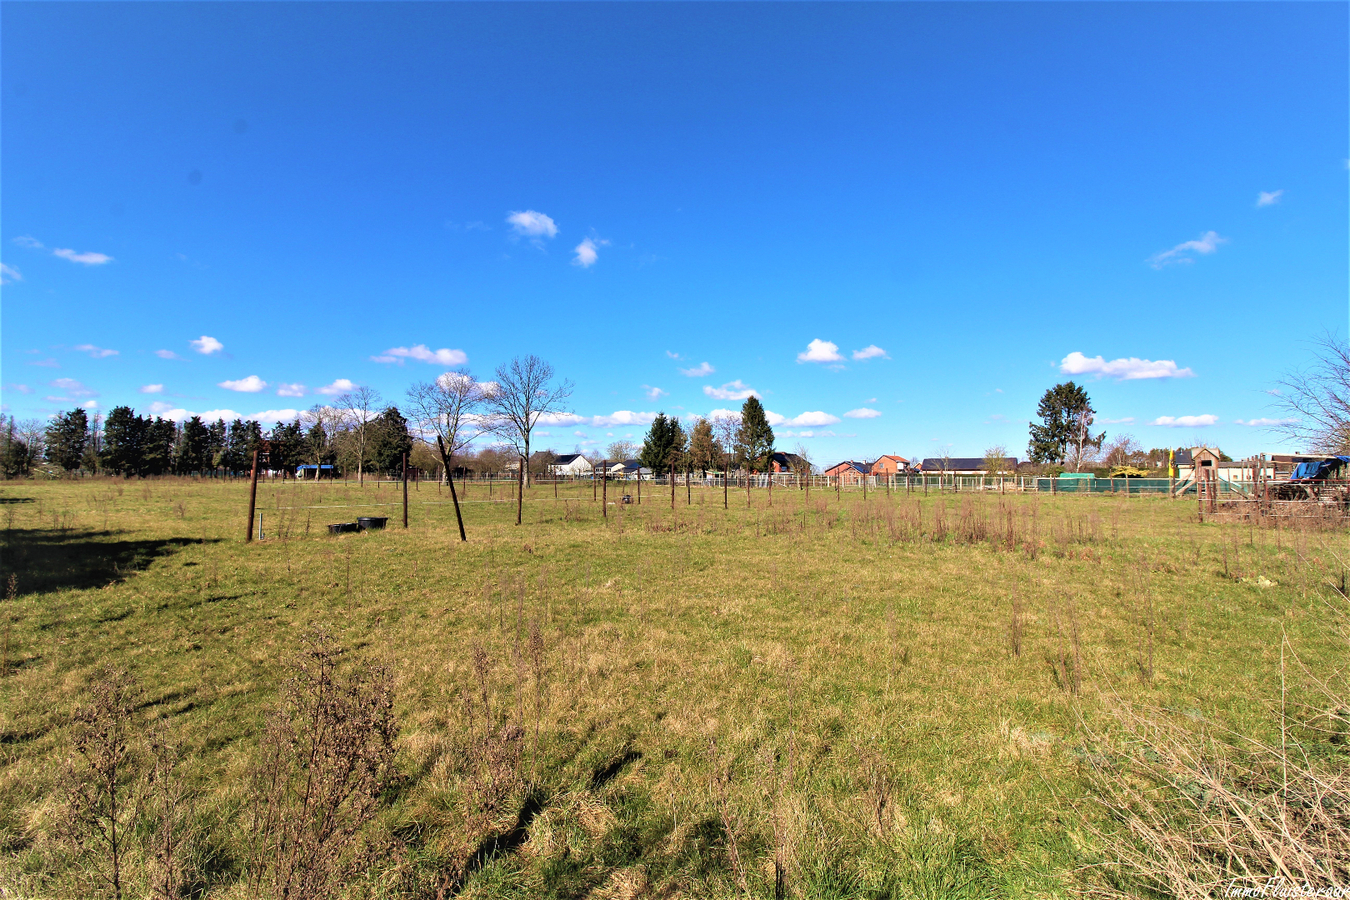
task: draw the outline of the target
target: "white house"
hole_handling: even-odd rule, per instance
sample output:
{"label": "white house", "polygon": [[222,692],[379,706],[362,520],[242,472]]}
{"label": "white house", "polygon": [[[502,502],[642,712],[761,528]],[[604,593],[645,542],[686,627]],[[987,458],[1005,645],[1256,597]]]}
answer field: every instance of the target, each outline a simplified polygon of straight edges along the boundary
{"label": "white house", "polygon": [[582,454],[563,454],[557,456],[549,468],[550,475],[567,476],[590,476],[593,472],[594,468],[591,462]]}

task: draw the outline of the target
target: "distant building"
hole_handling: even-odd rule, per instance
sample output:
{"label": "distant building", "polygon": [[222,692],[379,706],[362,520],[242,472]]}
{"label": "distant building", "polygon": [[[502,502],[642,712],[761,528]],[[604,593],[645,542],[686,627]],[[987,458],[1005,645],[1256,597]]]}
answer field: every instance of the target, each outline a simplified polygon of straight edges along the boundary
{"label": "distant building", "polygon": [[[986,463],[985,458],[966,458],[950,457],[945,459],[941,458],[925,458],[920,465],[921,472],[929,474],[982,475],[989,474]],[[1007,457],[1004,469],[1009,473],[1015,470],[1018,464],[1017,457]]]}
{"label": "distant building", "polygon": [[582,454],[563,454],[557,456],[548,469],[550,475],[575,476],[586,476],[592,474],[594,470],[592,463]]}
{"label": "distant building", "polygon": [[774,452],[770,458],[772,469],[775,474],[784,473],[808,473],[812,470],[810,464],[803,458],[797,454],[782,452]]}
{"label": "distant building", "polygon": [[895,455],[884,455],[871,463],[871,474],[878,476],[886,477],[900,474],[909,469],[909,460],[901,456]]}
{"label": "distant building", "polygon": [[869,463],[847,460],[828,468],[821,474],[833,478],[839,478],[842,484],[857,484],[871,474],[871,467]]}

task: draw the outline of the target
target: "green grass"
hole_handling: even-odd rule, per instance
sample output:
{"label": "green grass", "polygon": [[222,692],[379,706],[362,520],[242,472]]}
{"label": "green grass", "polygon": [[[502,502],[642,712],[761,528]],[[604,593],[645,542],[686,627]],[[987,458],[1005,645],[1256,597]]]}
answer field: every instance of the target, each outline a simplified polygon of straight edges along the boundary
{"label": "green grass", "polygon": [[[810,494],[733,491],[725,512],[720,491],[677,492],[643,486],[643,506],[611,506],[605,521],[588,485],[532,489],[521,528],[514,525],[515,505],[472,485],[465,506],[469,543],[460,544],[448,495],[425,483],[412,496],[412,528],[398,527],[396,502],[390,486],[266,485],[258,491],[269,541],[242,543],[248,487],[241,483],[100,481],[0,484],[1,580],[15,574],[18,595],[1,608],[9,624],[9,676],[0,679],[0,895],[69,896],[81,867],[53,838],[73,713],[103,664],[124,666],[139,680],[141,720],[158,722],[184,747],[196,814],[212,848],[203,882],[208,896],[244,897],[238,813],[264,721],[306,628],[326,625],[356,667],[377,658],[395,673],[401,781],[370,831],[398,839],[398,849],[349,894],[434,897],[438,875],[473,858],[463,897],[696,896],[773,895],[773,859],[784,862],[790,897],[1064,897],[1088,880],[1101,851],[1088,837],[1083,758],[1094,751],[1088,731],[1107,729],[1102,692],[1256,735],[1277,734],[1282,634],[1317,673],[1338,667],[1346,649],[1328,600],[1345,534],[1197,522],[1193,504],[1151,498]],[[465,708],[475,644],[493,659],[493,700],[506,712],[523,709],[525,785],[494,821],[468,825]],[[368,513],[392,516],[389,531],[330,538],[322,526]],[[533,622],[545,637],[546,675],[538,685],[521,647]],[[1082,688],[1076,697],[1061,682],[1077,628]],[[1021,655],[1010,652],[1014,594],[1024,609]],[[1151,679],[1144,627],[1150,597],[1155,625]],[[1286,679],[1291,703],[1314,696],[1298,679]]]}

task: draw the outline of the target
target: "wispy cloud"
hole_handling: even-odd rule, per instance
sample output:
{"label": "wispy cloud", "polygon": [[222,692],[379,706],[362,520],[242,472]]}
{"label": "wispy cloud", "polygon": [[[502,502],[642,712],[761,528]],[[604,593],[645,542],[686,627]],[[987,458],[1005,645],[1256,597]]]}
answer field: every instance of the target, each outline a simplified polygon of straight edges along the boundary
{"label": "wispy cloud", "polygon": [[1209,255],[1215,252],[1220,244],[1226,243],[1228,239],[1211,230],[1203,233],[1199,239],[1182,242],[1169,250],[1161,252],[1149,258],[1148,263],[1156,269],[1160,269],[1170,264],[1178,263],[1191,264],[1195,258],[1189,254]]}
{"label": "wispy cloud", "polygon": [[[249,418],[264,422],[291,422],[299,417],[300,411],[296,409],[284,408],[286,409],[270,409],[252,413]],[[219,417],[212,415],[211,420]],[[203,413],[203,419],[208,417]]]}
{"label": "wispy cloud", "polygon": [[28,249],[45,249],[44,245],[36,239],[28,235],[22,235],[13,239],[13,243],[21,247]]}
{"label": "wispy cloud", "polygon": [[411,347],[397,347],[386,350],[382,354],[370,357],[372,361],[383,363],[397,363],[402,365],[404,360],[411,359],[431,364],[449,366],[466,364],[469,358],[463,350],[444,348],[434,351],[424,344]]}
{"label": "wispy cloud", "polygon": [[681,360],[681,355],[675,352],[667,350],[665,352],[668,357],[674,360]]}
{"label": "wispy cloud", "polygon": [[838,346],[831,342],[818,339],[813,339],[808,345],[806,350],[798,354],[797,359],[799,363],[809,362],[826,363],[840,362],[844,358],[838,351]]}
{"label": "wispy cloud", "polygon": [[1295,424],[1300,420],[1289,418],[1276,419],[1263,417],[1244,421],[1240,419],[1234,421],[1237,424],[1252,427],[1275,427]]}
{"label": "wispy cloud", "polygon": [[317,389],[317,393],[330,396],[337,395],[351,391],[355,389],[357,385],[349,379],[339,378],[330,384]]}
{"label": "wispy cloud", "polygon": [[11,391],[26,395],[32,393],[32,388],[26,384],[16,383],[8,383],[4,385],[4,390]]}
{"label": "wispy cloud", "polygon": [[54,256],[65,259],[71,262],[88,266],[94,266],[103,265],[113,261],[113,257],[102,253],[94,252],[80,252],[67,248],[55,248],[51,251]]}
{"label": "wispy cloud", "polygon": [[861,361],[874,358],[889,358],[888,354],[881,348],[875,345],[870,345],[866,347],[852,352],[852,358],[856,361]]}
{"label": "wispy cloud", "polygon": [[650,425],[657,415],[653,412],[637,412],[625,410],[620,410],[608,415],[594,416],[591,421],[592,427],[606,427],[630,425],[637,426],[645,426]]}
{"label": "wispy cloud", "polygon": [[199,339],[191,340],[189,343],[193,350],[198,353],[204,355],[210,355],[218,353],[224,350],[224,345],[214,337],[203,335]]}
{"label": "wispy cloud", "polygon": [[1152,360],[1136,358],[1121,358],[1109,361],[1100,356],[1090,358],[1075,350],[1065,357],[1060,364],[1060,371],[1065,374],[1091,374],[1108,376],[1121,380],[1194,377],[1195,373],[1189,368],[1179,368],[1174,360]]}
{"label": "wispy cloud", "polygon": [[724,384],[720,387],[715,388],[709,385],[703,386],[703,392],[709,397],[720,400],[744,400],[751,396],[759,396],[758,392],[744,384],[739,379]]}
{"label": "wispy cloud", "polygon": [[20,271],[16,268],[0,262],[0,285],[23,281]]}
{"label": "wispy cloud", "polygon": [[267,382],[255,375],[250,375],[242,379],[221,381],[218,386],[225,389],[238,392],[255,393],[262,391],[267,387]]}
{"label": "wispy cloud", "polygon": [[1106,418],[1097,419],[1096,421],[1101,424],[1131,424],[1135,422],[1135,417],[1125,417],[1120,419]]}
{"label": "wispy cloud", "polygon": [[155,355],[162,359],[171,360],[177,360],[182,359],[174,351],[163,349],[155,350]]}
{"label": "wispy cloud", "polygon": [[651,400],[655,400],[668,394],[665,390],[644,384],[643,387],[647,397]]}
{"label": "wispy cloud", "polygon": [[844,417],[858,419],[868,419],[880,417],[883,414],[878,410],[867,408],[858,408],[844,413]]}
{"label": "wispy cloud", "polygon": [[508,214],[506,221],[517,235],[531,238],[537,241],[543,238],[554,238],[558,233],[558,228],[552,218],[540,212],[533,210],[515,211]]}
{"label": "wispy cloud", "polygon": [[67,395],[71,397],[88,397],[97,396],[97,392],[90,389],[77,380],[72,378],[59,378],[51,381],[49,385],[62,391]]}
{"label": "wispy cloud", "polygon": [[301,397],[305,396],[305,386],[301,383],[279,383],[278,388],[276,392],[278,396],[287,397]]}
{"label": "wispy cloud", "polygon": [[690,377],[705,377],[716,372],[715,368],[705,361],[692,368],[681,368],[679,371],[684,375]]}
{"label": "wispy cloud", "polygon": [[1263,191],[1258,193],[1256,207],[1259,208],[1278,204],[1285,190],[1281,189],[1276,191],[1268,192]]}
{"label": "wispy cloud", "polygon": [[139,392],[145,394],[159,394],[164,392],[164,384],[147,384],[140,387]]}
{"label": "wispy cloud", "polygon": [[91,358],[105,358],[118,355],[119,351],[111,349],[101,348],[91,344],[83,344],[73,347],[76,351],[88,353]]}
{"label": "wispy cloud", "polygon": [[60,366],[58,361],[54,357],[41,360],[30,361],[26,364],[33,366],[51,368],[59,368]]}
{"label": "wispy cloud", "polygon": [[1211,414],[1202,415],[1189,415],[1177,417],[1165,416],[1158,417],[1150,423],[1155,426],[1172,427],[1203,427],[1218,424],[1218,416]]}

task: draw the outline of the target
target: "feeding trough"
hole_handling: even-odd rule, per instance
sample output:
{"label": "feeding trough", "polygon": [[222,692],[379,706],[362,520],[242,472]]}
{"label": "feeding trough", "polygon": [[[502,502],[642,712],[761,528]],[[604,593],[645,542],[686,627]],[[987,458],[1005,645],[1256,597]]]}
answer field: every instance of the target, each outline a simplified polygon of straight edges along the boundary
{"label": "feeding trough", "polygon": [[327,527],[330,534],[339,534],[358,531],[359,527],[358,523],[354,522],[348,523],[339,523],[329,524]]}
{"label": "feeding trough", "polygon": [[358,517],[358,523],[360,530],[381,530],[385,528],[388,521],[388,517]]}

